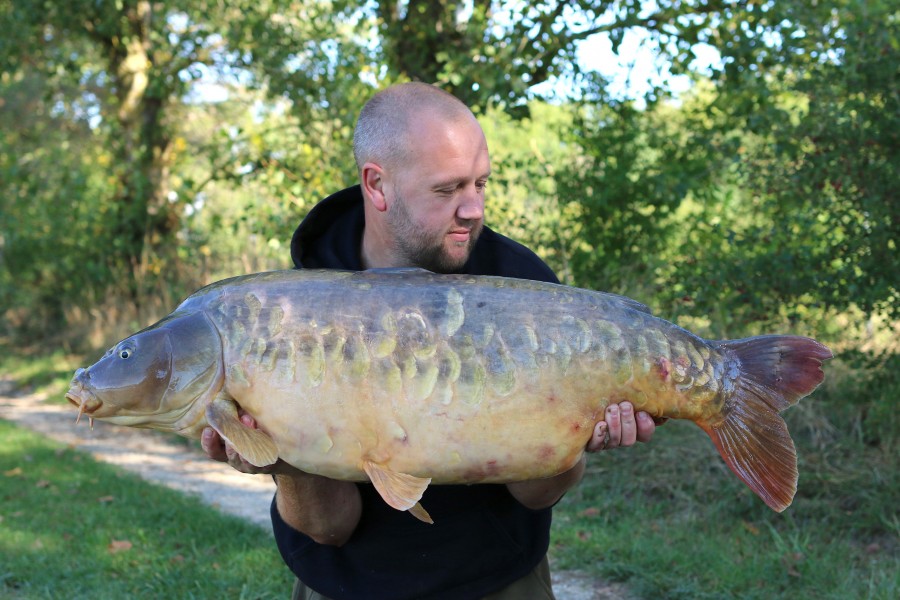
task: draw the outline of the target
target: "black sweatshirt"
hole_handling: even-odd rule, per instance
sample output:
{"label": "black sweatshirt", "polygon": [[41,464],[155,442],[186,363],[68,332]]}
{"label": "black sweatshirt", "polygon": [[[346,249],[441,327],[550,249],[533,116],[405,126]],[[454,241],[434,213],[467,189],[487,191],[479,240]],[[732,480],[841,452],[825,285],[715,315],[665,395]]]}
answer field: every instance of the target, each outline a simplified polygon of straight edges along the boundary
{"label": "black sweatshirt", "polygon": [[[551,509],[529,510],[513,498],[503,484],[429,486],[420,502],[434,519],[434,525],[424,524],[410,515],[387,506],[370,484],[358,484],[363,506],[361,520],[348,542],[341,547],[322,545],[287,525],[280,517],[273,500],[271,513],[275,538],[285,563],[305,585],[334,600],[353,599],[479,599],[503,588],[532,571],[548,551]],[[361,270],[361,247],[364,224],[363,200],[359,185],[331,195],[314,207],[298,227],[292,239],[291,252],[296,268],[325,268]],[[527,248],[485,227],[460,274],[495,275],[559,283],[553,271]]]}

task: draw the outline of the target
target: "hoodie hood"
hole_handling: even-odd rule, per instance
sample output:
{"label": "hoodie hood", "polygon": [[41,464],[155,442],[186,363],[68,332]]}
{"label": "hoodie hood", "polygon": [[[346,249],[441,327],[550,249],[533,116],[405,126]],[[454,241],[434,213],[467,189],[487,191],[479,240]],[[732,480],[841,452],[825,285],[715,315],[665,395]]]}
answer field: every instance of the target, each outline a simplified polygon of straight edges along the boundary
{"label": "hoodie hood", "polygon": [[329,196],[313,207],[294,232],[291,242],[291,255],[295,268],[327,268],[357,270],[362,270],[361,247],[365,220],[361,187],[357,184]]}
{"label": "hoodie hood", "polygon": [[[360,185],[355,185],[328,196],[313,207],[294,233],[291,243],[291,254],[295,268],[363,270],[361,249],[365,222],[364,203]],[[485,225],[468,261],[457,273],[480,275],[494,275],[559,283],[554,273],[532,251],[512,240],[493,231]]]}

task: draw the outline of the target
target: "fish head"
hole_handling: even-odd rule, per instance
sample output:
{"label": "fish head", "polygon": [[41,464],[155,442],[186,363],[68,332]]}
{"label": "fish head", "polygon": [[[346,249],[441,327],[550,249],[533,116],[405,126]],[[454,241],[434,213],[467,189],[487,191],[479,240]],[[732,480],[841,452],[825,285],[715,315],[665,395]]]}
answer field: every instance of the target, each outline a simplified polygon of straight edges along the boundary
{"label": "fish head", "polygon": [[200,397],[211,395],[222,378],[221,342],[214,326],[203,313],[175,314],[119,342],[111,348],[93,366],[77,369],[65,398],[79,408],[79,414],[123,425],[173,430],[177,421],[187,413]]}

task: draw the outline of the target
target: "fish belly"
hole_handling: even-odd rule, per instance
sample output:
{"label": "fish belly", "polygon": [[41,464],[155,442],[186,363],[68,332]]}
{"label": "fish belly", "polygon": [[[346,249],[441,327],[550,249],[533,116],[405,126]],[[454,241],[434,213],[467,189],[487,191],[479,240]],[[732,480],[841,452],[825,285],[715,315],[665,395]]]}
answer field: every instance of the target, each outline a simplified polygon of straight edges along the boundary
{"label": "fish belly", "polygon": [[439,483],[511,482],[552,476],[573,466],[579,459],[594,427],[608,404],[628,400],[652,414],[698,419],[715,405],[724,368],[701,338],[648,314],[641,306],[622,297],[557,285],[489,277],[439,276],[418,270],[391,274],[296,271],[222,286],[205,308],[221,330],[225,349],[226,389],[275,441],[281,458],[305,471],[345,480],[366,480],[362,465],[367,461]]}

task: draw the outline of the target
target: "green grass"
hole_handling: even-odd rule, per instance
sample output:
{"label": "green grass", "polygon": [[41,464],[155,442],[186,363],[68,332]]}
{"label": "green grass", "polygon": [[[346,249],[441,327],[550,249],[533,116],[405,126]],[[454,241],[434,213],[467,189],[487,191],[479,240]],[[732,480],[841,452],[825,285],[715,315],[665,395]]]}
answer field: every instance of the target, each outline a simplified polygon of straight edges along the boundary
{"label": "green grass", "polygon": [[28,352],[14,351],[0,338],[0,375],[10,376],[15,381],[17,389],[27,392],[44,391],[49,396],[61,398],[64,394],[68,383],[79,366],[86,366],[85,360],[78,356],[65,352],[61,349],[45,349],[39,352]]}
{"label": "green grass", "polygon": [[285,598],[293,582],[279,556],[269,532],[235,518],[223,516],[192,498],[145,482],[118,469],[93,461],[90,457],[0,420],[0,597],[13,599],[64,598]]}
{"label": "green grass", "polygon": [[777,598],[900,598],[900,564],[897,502],[900,496],[895,460],[878,448],[855,444],[848,435],[823,448],[814,445],[815,436],[805,434],[799,423],[790,422],[798,446],[801,478],[795,503],[782,514],[773,513],[726,468],[706,435],[689,422],[672,422],[659,429],[650,445],[591,457],[590,472],[581,486],[566,496],[555,511],[551,553],[557,568],[574,568],[626,583],[638,597],[675,599],[726,598],[768,599]]}

